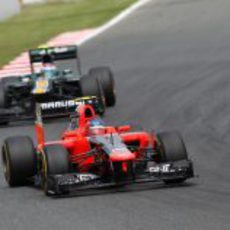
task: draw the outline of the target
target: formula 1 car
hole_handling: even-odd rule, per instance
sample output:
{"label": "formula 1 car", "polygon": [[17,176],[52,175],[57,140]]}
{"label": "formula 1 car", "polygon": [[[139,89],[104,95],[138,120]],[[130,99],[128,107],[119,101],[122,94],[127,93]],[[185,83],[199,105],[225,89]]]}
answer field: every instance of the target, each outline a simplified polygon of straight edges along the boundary
{"label": "formula 1 car", "polygon": [[46,195],[59,195],[68,193],[72,191],[81,191],[87,189],[103,188],[110,186],[118,186],[136,183],[143,183],[157,181],[162,181],[168,184],[182,183],[193,176],[193,162],[188,157],[184,143],[180,135],[176,132],[166,132],[157,134],[157,135],[143,131],[131,131],[132,127],[128,125],[115,127],[105,125],[102,119],[96,116],[93,107],[89,105],[80,105],[72,116],[69,128],[63,134],[60,140],[48,142],[45,142],[45,135],[39,107],[38,105],[37,110],[36,132],[38,145],[36,149],[30,137],[24,136],[9,137],[4,142],[2,150],[3,165],[5,178],[9,186],[20,186],[31,180],[36,184],[40,184],[44,190]]}
{"label": "formula 1 car", "polygon": [[96,96],[97,98],[94,108],[96,109],[99,114],[104,114],[105,106],[114,106],[116,101],[115,86],[112,71],[107,67],[103,67],[93,68],[89,70],[88,74],[82,76],[80,61],[77,48],[76,46],[63,46],[61,47],[55,47],[41,48],[29,51],[31,74],[23,76],[17,76],[5,77],[0,80],[0,124],[7,124],[11,121],[23,119],[33,118],[35,109],[34,108],[36,102],[42,103],[42,112],[44,117],[50,117],[68,114],[71,112],[75,111],[76,107],[78,104],[75,99],[79,97],[92,96]]}

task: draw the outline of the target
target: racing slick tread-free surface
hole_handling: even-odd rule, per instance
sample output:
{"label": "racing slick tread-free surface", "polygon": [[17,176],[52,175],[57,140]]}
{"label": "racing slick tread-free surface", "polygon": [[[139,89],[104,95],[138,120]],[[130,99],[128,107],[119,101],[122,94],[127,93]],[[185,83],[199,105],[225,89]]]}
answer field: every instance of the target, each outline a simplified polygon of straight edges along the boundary
{"label": "racing slick tread-free surface", "polygon": [[161,157],[162,155],[161,162],[166,162],[175,161],[184,160],[188,159],[186,148],[183,140],[181,136],[178,132],[164,132],[157,134],[157,137],[159,145],[159,149],[161,152]]}
{"label": "racing slick tread-free surface", "polygon": [[89,74],[91,76],[98,79],[99,80],[101,84],[105,95],[106,103],[107,106],[114,106],[116,102],[116,97],[115,88],[114,77],[112,72],[109,67],[96,67],[98,68],[94,68],[90,69]]}
{"label": "racing slick tread-free surface", "polygon": [[3,109],[1,108],[6,108],[8,105],[6,95],[5,85],[3,79],[0,79],[0,108]]}
{"label": "racing slick tread-free surface", "polygon": [[99,84],[102,84],[95,78],[93,78],[89,75],[84,75],[80,80],[81,90],[82,92],[82,96],[96,96],[100,98],[101,96],[100,88]]}
{"label": "racing slick tread-free surface", "polygon": [[12,77],[7,77],[0,79],[0,108],[6,108],[10,107],[11,103],[11,101],[10,97],[6,97],[10,95],[7,95],[7,90],[9,86],[9,85],[14,84],[18,82],[18,77],[16,76],[10,76]]}
{"label": "racing slick tread-free surface", "polygon": [[70,160],[68,151],[61,145],[55,144],[53,145],[49,145],[45,147],[44,148],[44,153],[46,157],[47,173],[48,175],[63,174],[68,173],[69,171],[69,160]]}
{"label": "racing slick tread-free surface", "polygon": [[20,136],[16,137],[11,137],[6,139],[3,146],[2,157],[5,167],[8,168],[9,173],[8,174],[8,181],[9,185],[13,187],[16,186],[21,186],[26,184],[27,183],[27,179],[35,175],[37,167],[36,166],[36,155],[33,143],[30,137],[24,136]]}

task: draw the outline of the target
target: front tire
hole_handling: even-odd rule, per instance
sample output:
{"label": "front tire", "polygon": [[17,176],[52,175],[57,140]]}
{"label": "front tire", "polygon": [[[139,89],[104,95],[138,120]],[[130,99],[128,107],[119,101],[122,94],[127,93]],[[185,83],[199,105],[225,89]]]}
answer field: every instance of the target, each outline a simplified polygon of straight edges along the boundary
{"label": "front tire", "polygon": [[53,145],[49,145],[44,147],[42,163],[42,169],[43,183],[43,187],[45,194],[49,196],[51,194],[49,190],[52,190],[52,186],[53,185],[49,184],[48,177],[51,175],[64,174],[69,173],[70,169],[69,160],[69,154],[67,150],[61,145],[57,144]]}
{"label": "front tire", "polygon": [[[180,161],[184,160],[188,160],[188,156],[186,148],[183,140],[181,136],[178,132],[162,132],[164,133],[159,133],[157,136],[157,150],[159,154],[160,158],[159,163],[172,162]],[[187,179],[185,178],[182,178],[178,179],[174,179],[164,180],[165,184],[178,184],[182,183]]]}
{"label": "front tire", "polygon": [[183,160],[187,160],[188,158],[187,151],[183,140],[181,136],[178,132],[164,132],[157,134],[158,147],[158,151],[160,155],[160,162],[162,163],[167,162],[171,162]]}
{"label": "front tire", "polygon": [[2,149],[2,159],[5,179],[10,187],[21,186],[27,184],[29,178],[33,177],[37,172],[37,166],[36,164],[37,162],[35,150],[32,140],[29,137],[25,136],[20,136],[16,137],[13,137],[7,138],[4,142]]}

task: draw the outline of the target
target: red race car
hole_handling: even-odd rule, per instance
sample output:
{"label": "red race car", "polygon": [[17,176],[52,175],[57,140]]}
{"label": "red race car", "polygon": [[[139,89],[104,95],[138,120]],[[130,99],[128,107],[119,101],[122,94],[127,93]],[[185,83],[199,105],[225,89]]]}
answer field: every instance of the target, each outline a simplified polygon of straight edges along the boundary
{"label": "red race car", "polygon": [[63,134],[60,140],[49,142],[45,142],[45,137],[39,105],[37,105],[37,118],[35,127],[37,138],[38,146],[35,148],[31,138],[26,136],[9,137],[4,142],[2,150],[2,154],[5,178],[9,186],[20,186],[31,181],[36,184],[42,186],[46,195],[58,195],[68,193],[74,190],[78,191],[87,189],[98,188],[103,188],[109,186],[117,186],[138,183],[158,181],[162,181],[166,183],[182,183],[187,179],[193,177],[193,164],[188,158],[184,143],[180,135],[176,132],[167,132],[156,134],[143,131],[132,131],[132,127],[129,125],[115,127],[106,125],[101,118],[96,115],[92,106],[88,105],[83,105],[79,106],[76,112],[72,115],[69,127]]}

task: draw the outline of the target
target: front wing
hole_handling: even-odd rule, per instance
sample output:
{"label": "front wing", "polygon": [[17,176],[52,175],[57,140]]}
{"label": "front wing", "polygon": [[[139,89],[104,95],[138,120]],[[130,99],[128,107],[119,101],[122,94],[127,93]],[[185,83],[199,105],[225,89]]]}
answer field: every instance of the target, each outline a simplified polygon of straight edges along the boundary
{"label": "front wing", "polygon": [[105,188],[124,185],[143,183],[165,181],[163,182],[178,181],[183,181],[190,178],[194,177],[193,168],[193,163],[189,160],[182,160],[184,161],[173,162],[169,163],[157,164],[147,167],[145,171],[141,174],[136,174],[134,173],[133,177],[128,177],[127,179],[119,181],[116,180],[108,182],[104,182],[100,176],[90,173],[75,173],[59,175],[52,175],[48,177],[48,189],[50,195],[59,195],[63,194],[67,192],[87,190]]}

